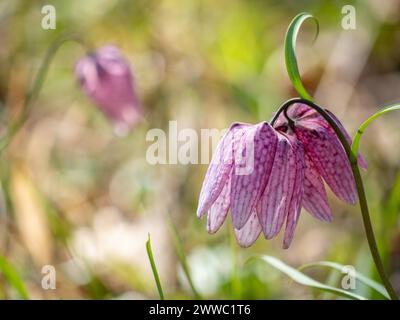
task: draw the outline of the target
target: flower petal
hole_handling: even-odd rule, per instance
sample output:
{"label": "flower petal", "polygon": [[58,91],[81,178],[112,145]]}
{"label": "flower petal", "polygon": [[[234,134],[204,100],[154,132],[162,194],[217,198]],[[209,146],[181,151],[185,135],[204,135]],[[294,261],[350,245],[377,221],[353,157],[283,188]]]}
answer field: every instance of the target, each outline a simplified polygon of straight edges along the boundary
{"label": "flower petal", "polygon": [[107,46],[97,50],[96,52],[90,54],[79,60],[75,67],[75,71],[82,88],[85,92],[101,109],[105,114],[114,124],[118,132],[122,134],[127,133],[142,117],[142,107],[135,91],[135,86],[132,72],[128,63],[124,58],[117,47]]}
{"label": "flower petal", "polygon": [[236,229],[240,229],[245,225],[251,214],[256,209],[256,205],[266,186],[272,167],[277,139],[276,131],[267,123],[261,123],[248,129],[240,140],[238,145],[234,147],[234,169],[232,173],[231,200],[231,205],[233,224]]}
{"label": "flower petal", "polygon": [[339,198],[348,203],[354,204],[356,200],[356,191],[355,184],[351,169],[350,164],[344,149],[335,135],[335,134],[323,127],[317,125],[310,121],[303,121],[301,126],[297,126],[295,132],[299,139],[303,143],[306,152],[310,157],[314,163],[319,173],[324,179],[332,190]]}
{"label": "flower petal", "polygon": [[[290,118],[294,120],[299,120],[303,118],[311,118],[318,117],[318,113],[316,111],[305,104],[297,103],[294,104],[288,108],[287,113]],[[274,124],[274,128],[277,128],[283,125],[287,125],[287,119],[283,112],[278,116],[278,118]]]}
{"label": "flower petal", "polygon": [[244,134],[244,129],[248,126],[241,124],[233,124],[219,142],[214,152],[212,159],[205,176],[199,198],[199,202],[197,212],[198,217],[200,218],[208,211],[219,196],[228,179],[231,174],[233,165],[233,145],[235,137],[239,137]]}
{"label": "flower petal", "polygon": [[[336,135],[335,131],[325,119],[319,114],[315,110],[308,108],[314,112],[310,113],[304,113],[301,118],[296,121],[301,125],[312,122],[316,125],[322,126],[334,134],[336,138],[340,141]],[[349,134],[343,125],[337,117],[329,110],[325,109],[325,110],[331,117],[339,128],[343,134],[346,140],[351,146],[352,140]],[[358,152],[358,163],[363,170],[367,170],[367,164],[365,158]]]}
{"label": "flower petal", "polygon": [[294,236],[294,232],[297,225],[301,210],[302,199],[303,193],[305,165],[304,158],[304,149],[301,143],[296,139],[292,139],[293,151],[293,155],[291,159],[292,164],[291,165],[295,173],[293,191],[289,206],[283,243],[283,248],[285,249],[289,248]]}
{"label": "flower petal", "polygon": [[98,82],[99,82],[96,64],[93,58],[89,57],[84,57],[77,62],[75,69],[76,76],[80,84],[85,92],[90,96],[92,96],[98,86]]}
{"label": "flower petal", "polygon": [[292,155],[292,147],[288,138],[283,134],[277,132],[278,140],[275,155],[271,172],[267,185],[258,203],[257,210],[260,223],[263,229],[264,234],[267,239],[273,238],[280,230],[286,218],[289,207],[289,203],[292,196],[294,183],[294,167],[290,166],[294,164],[290,159]]}
{"label": "flower petal", "polygon": [[116,75],[114,76],[119,76],[119,75],[123,76],[127,73],[129,73],[129,66],[127,62],[122,55],[120,51],[116,46],[108,45],[98,49],[95,54],[96,59],[98,64],[109,74]]}
{"label": "flower petal", "polygon": [[307,154],[305,154],[305,168],[304,189],[303,200],[302,204],[305,210],[307,210],[314,217],[323,221],[332,221],[332,215],[323,181],[315,165]]}
{"label": "flower petal", "polygon": [[[333,118],[340,129],[344,135],[347,141],[351,146],[352,144],[352,140],[349,134],[346,130],[343,125],[337,117],[330,111],[326,109],[325,111]],[[359,152],[357,156],[358,160],[358,163],[361,168],[365,170],[367,170],[368,166],[366,161],[362,154],[360,153]],[[333,128],[329,126],[329,124],[328,123],[329,128],[334,132]]]}
{"label": "flower petal", "polygon": [[243,247],[248,247],[250,246],[256,241],[260,234],[262,230],[261,226],[258,219],[257,212],[253,211],[243,228],[239,230],[235,228],[235,233],[238,244]]}
{"label": "flower petal", "polygon": [[[317,112],[312,108],[305,104],[297,103],[288,108],[288,116],[302,126],[303,121],[313,121],[318,124],[326,128],[333,133],[335,133],[333,129],[325,119]],[[351,146],[352,140],[350,136],[338,118],[329,110],[325,109],[325,110],[333,119],[344,135],[347,141]],[[282,112],[278,118],[274,126],[276,128],[283,125],[287,124],[287,119]],[[367,163],[364,157],[358,152],[358,162],[361,168],[367,170]]]}
{"label": "flower petal", "polygon": [[224,222],[230,207],[230,180],[228,180],[224,187],[222,191],[216,200],[212,205],[208,212],[207,221],[207,229],[210,234],[217,232]]}

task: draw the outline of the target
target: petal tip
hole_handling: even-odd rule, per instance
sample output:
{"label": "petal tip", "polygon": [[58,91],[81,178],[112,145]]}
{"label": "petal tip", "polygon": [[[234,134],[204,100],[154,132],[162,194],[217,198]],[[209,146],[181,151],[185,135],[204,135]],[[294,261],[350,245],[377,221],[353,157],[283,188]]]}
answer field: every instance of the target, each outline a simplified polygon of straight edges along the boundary
{"label": "petal tip", "polygon": [[291,244],[289,241],[289,243],[283,242],[282,248],[285,250],[289,249]]}
{"label": "petal tip", "polygon": [[197,217],[200,219],[202,219],[205,213],[204,214],[204,210],[200,210],[202,209],[199,205],[199,207],[196,212]]}
{"label": "petal tip", "polygon": [[232,221],[233,225],[236,230],[240,230],[243,229],[250,217],[250,215],[247,216],[247,217],[242,214],[238,214],[233,212],[233,207],[232,209]]}
{"label": "petal tip", "polygon": [[252,243],[248,242],[244,243],[240,241],[237,239],[236,241],[238,245],[242,248],[246,248],[244,249],[251,247],[256,240],[253,242]]}
{"label": "petal tip", "polygon": [[352,195],[348,202],[350,205],[355,205],[357,201],[357,197],[354,195],[353,197]]}

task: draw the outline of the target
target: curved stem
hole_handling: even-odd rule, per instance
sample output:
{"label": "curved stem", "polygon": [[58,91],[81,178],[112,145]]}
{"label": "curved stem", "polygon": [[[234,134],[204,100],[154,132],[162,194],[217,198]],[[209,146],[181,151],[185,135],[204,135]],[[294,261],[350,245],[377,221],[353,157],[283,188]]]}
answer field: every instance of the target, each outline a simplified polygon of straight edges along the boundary
{"label": "curved stem", "polygon": [[5,148],[6,148],[13,138],[18,132],[28,118],[31,108],[32,104],[37,97],[42,87],[49,68],[50,64],[58,50],[64,43],[71,41],[76,42],[82,45],[87,49],[87,45],[76,35],[72,34],[63,36],[54,41],[47,51],[44,57],[36,75],[31,86],[28,90],[26,94],[21,113],[9,126],[6,133],[0,139],[0,152]]}
{"label": "curved stem", "polygon": [[272,126],[276,121],[281,112],[285,112],[292,104],[297,103],[305,104],[319,113],[330,125],[339,139],[347,155],[350,162],[353,175],[355,180],[364,227],[366,234],[369,247],[376,267],[382,281],[389,295],[392,300],[399,300],[393,288],[385,271],[382,260],[379,254],[378,248],[371,221],[366,197],[363,182],[357,162],[357,156],[352,150],[350,145],[347,141],[346,138],[334,119],[322,108],[316,104],[305,99],[295,98],[284,103],[279,109],[271,121]]}
{"label": "curved stem", "polygon": [[357,131],[357,132],[353,140],[352,146],[352,150],[354,154],[357,154],[361,137],[365,130],[369,125],[371,123],[377,118],[389,112],[396,110],[400,110],[400,106],[399,104],[396,104],[385,107],[376,113],[374,114],[361,124]]}

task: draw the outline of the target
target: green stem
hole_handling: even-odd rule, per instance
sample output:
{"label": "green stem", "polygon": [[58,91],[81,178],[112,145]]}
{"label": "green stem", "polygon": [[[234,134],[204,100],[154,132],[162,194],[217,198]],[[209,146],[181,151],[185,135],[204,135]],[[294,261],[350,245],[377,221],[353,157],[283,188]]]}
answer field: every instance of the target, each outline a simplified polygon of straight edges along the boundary
{"label": "green stem", "polygon": [[161,283],[157,269],[154,259],[152,251],[150,238],[150,234],[148,234],[148,239],[146,243],[146,248],[149,260],[153,273],[154,278],[155,280],[159,295],[161,300],[164,300],[164,295]]}
{"label": "green stem", "polygon": [[374,114],[370,117],[364,122],[361,125],[358,129],[353,141],[352,146],[352,151],[354,154],[358,154],[359,145],[361,137],[365,130],[369,125],[371,123],[377,118],[389,112],[396,110],[400,110],[400,106],[399,104],[395,104],[383,108],[383,109]]}
{"label": "green stem", "polygon": [[352,171],[355,181],[364,227],[366,234],[369,247],[376,267],[382,281],[389,295],[392,300],[398,300],[396,293],[390,282],[388,277],[385,271],[383,263],[379,253],[371,221],[366,197],[363,183],[359,168],[358,166],[356,153],[353,152],[343,133],[338,126],[335,121],[325,110],[316,104],[305,99],[295,98],[284,103],[279,109],[271,121],[271,125],[273,125],[282,111],[284,111],[292,105],[296,103],[302,103],[307,105],[319,113],[330,125],[339,139],[347,155],[350,162]]}
{"label": "green stem", "polygon": [[195,298],[199,300],[202,300],[202,296],[200,294],[197,290],[192,279],[191,274],[184,249],[183,246],[182,241],[178,233],[178,231],[175,225],[172,220],[171,216],[169,214],[170,230],[170,231],[178,258],[181,264],[182,269],[194,294]]}
{"label": "green stem", "polygon": [[0,138],[0,152],[7,147],[14,137],[18,132],[25,122],[29,115],[32,105],[38,96],[42,87],[49,68],[52,61],[59,48],[65,43],[71,41],[76,42],[82,45],[87,48],[86,44],[76,35],[72,34],[63,36],[54,41],[48,49],[43,59],[36,75],[33,81],[31,86],[28,90],[26,94],[21,113],[15,120],[13,120],[4,136]]}
{"label": "green stem", "polygon": [[232,294],[231,298],[235,300],[240,300],[242,296],[242,285],[240,276],[239,253],[237,249],[237,246],[235,234],[233,230],[233,228],[229,228],[229,239],[231,252],[232,266],[233,264],[231,279],[231,294]]}

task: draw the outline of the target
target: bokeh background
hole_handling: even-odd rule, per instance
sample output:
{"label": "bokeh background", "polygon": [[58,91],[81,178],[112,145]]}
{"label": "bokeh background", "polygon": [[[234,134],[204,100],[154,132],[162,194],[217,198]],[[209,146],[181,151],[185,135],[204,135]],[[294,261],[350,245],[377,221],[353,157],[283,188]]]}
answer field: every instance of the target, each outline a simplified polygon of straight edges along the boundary
{"label": "bokeh background", "polygon": [[[178,233],[195,286],[203,297],[221,299],[335,299],[339,297],[297,285],[279,272],[262,263],[244,264],[254,254],[270,254],[295,267],[322,259],[353,266],[365,275],[378,280],[369,252],[358,208],[343,204],[329,193],[335,220],[329,224],[314,220],[306,211],[302,214],[293,245],[287,250],[282,249],[282,237],[267,242],[262,237],[249,249],[240,249],[232,236],[229,220],[216,235],[207,235],[205,221],[198,220],[195,214],[198,197],[207,164],[150,165],[146,160],[146,151],[151,143],[146,140],[146,133],[154,127],[168,131],[168,120],[177,120],[179,129],[226,128],[234,121],[253,123],[269,119],[282,102],[296,95],[285,71],[283,45],[286,28],[295,15],[303,11],[311,12],[320,21],[320,35],[313,45],[315,26],[310,22],[303,26],[298,41],[298,59],[305,84],[318,103],[334,111],[353,135],[359,124],[382,105],[400,101],[400,1],[363,1],[159,0],[119,1],[115,0],[53,1],[2,0],[0,4],[0,85],[1,133],[5,133],[7,126],[21,111],[27,88],[51,43],[64,34],[75,33],[96,48],[110,43],[119,46],[134,69],[137,90],[145,110],[145,120],[126,137],[116,137],[109,122],[81,91],[73,73],[74,64],[86,51],[75,43],[64,44],[53,60],[42,89],[25,124],[1,155],[0,230],[0,298],[15,299],[26,297],[34,299],[145,299],[158,297],[145,248],[146,237],[151,234],[154,256],[167,299],[186,299],[194,297],[182,270],[174,240]],[[368,172],[363,173],[374,226],[382,255],[394,286],[400,291],[400,233],[399,222],[400,200],[400,114],[393,113],[382,118],[370,127],[362,140],[361,149],[369,164]],[[313,268],[304,272],[325,283],[340,285],[342,274],[324,269]],[[57,30],[43,30],[41,9],[44,4],[53,4],[57,11]],[[57,289],[45,290],[41,286],[43,265],[53,265],[57,273]],[[342,29],[342,5],[351,4],[356,8],[356,30]],[[356,292],[371,298],[382,297],[358,283]]]}

